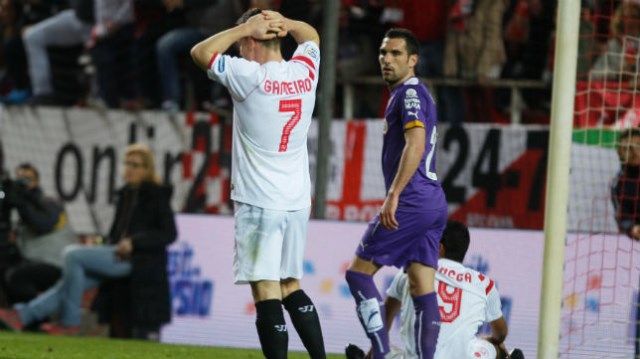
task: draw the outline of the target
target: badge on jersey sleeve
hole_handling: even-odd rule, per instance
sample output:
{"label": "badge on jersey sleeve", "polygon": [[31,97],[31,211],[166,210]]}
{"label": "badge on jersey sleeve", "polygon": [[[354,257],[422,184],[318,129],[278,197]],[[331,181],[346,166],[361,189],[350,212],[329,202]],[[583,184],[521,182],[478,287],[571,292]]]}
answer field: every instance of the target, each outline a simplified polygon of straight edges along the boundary
{"label": "badge on jersey sleeve", "polygon": [[415,88],[407,88],[404,94],[404,120],[405,124],[404,128],[405,130],[410,129],[416,127],[425,127],[425,124],[422,122],[426,119],[421,118],[421,101],[419,97],[418,93]]}
{"label": "badge on jersey sleeve", "polygon": [[407,111],[412,110],[420,110],[421,108],[421,104],[417,92],[414,88],[410,88],[406,90],[405,95],[404,102],[404,106]]}
{"label": "badge on jersey sleeve", "polygon": [[219,73],[223,73],[225,70],[225,57],[223,56],[221,56],[217,63],[217,72]]}
{"label": "badge on jersey sleeve", "polygon": [[317,49],[313,46],[307,45],[303,53],[305,55],[311,58],[317,62],[319,61],[319,54]]}

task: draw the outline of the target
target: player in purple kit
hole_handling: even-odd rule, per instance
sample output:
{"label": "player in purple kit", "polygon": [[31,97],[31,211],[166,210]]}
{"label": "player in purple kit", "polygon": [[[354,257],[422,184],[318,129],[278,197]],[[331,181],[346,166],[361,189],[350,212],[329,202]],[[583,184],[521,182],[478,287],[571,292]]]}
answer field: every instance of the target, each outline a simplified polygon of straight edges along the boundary
{"label": "player in purple kit", "polygon": [[389,351],[389,342],[384,323],[384,308],[381,297],[373,281],[373,276],[381,266],[394,266],[405,269],[409,278],[410,291],[416,311],[416,351],[420,358],[433,358],[439,331],[439,317],[437,301],[433,283],[437,265],[440,238],[447,222],[447,203],[435,172],[435,154],[437,114],[434,102],[426,87],[416,78],[414,69],[418,60],[418,41],[410,31],[403,29],[391,29],[385,34],[379,52],[379,60],[383,78],[390,88],[391,94],[385,113],[385,129],[382,156],[382,164],[387,194],[379,215],[370,223],[356,251],[356,256],[345,276],[351,292],[356,302],[356,309],[362,325],[371,341],[373,359],[383,358]]}

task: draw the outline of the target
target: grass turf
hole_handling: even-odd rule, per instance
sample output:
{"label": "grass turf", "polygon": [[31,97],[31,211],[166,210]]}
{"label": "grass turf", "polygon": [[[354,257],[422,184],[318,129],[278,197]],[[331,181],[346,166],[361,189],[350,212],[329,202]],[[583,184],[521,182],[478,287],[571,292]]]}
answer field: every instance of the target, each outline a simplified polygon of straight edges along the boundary
{"label": "grass turf", "polygon": [[[118,340],[90,337],[55,337],[38,334],[16,333],[1,332],[0,337],[0,359],[116,359],[143,359],[147,358],[154,359],[169,359],[186,358],[190,359],[211,358],[219,359],[234,358],[262,358],[261,352],[257,350],[162,344],[130,340]],[[289,359],[308,358],[307,353],[290,353]],[[329,355],[328,358],[339,358],[344,357],[337,355]]]}

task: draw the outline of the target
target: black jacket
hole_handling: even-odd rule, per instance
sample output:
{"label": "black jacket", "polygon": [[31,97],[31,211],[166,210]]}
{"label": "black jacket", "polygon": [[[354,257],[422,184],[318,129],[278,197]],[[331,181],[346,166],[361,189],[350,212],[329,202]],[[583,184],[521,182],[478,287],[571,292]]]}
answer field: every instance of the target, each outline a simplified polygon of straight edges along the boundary
{"label": "black jacket", "polygon": [[615,211],[615,216],[619,231],[628,235],[635,224],[640,224],[640,167],[632,166],[626,166],[621,169],[615,181],[612,190],[612,199]]}
{"label": "black jacket", "polygon": [[28,189],[17,186],[10,197],[19,214],[21,221],[35,233],[41,235],[49,233],[53,230],[64,210],[63,206],[57,201],[51,198],[45,197],[43,192],[39,187]]}
{"label": "black jacket", "polygon": [[128,327],[149,328],[157,328],[171,320],[171,302],[167,271],[167,260],[166,247],[176,239],[177,233],[173,212],[170,205],[172,191],[171,187],[158,185],[151,183],[145,183],[137,190],[125,187],[117,191],[116,210],[108,241],[115,244],[122,238],[130,237],[133,243],[132,264],[132,273],[127,282],[119,281],[104,282],[92,307],[99,313],[100,322],[110,322],[114,314],[125,318]]}

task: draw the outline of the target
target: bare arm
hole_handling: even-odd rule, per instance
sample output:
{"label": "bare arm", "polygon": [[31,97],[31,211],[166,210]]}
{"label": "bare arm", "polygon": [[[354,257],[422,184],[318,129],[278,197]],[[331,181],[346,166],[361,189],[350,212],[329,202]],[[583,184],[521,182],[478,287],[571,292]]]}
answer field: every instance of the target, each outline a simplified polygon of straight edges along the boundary
{"label": "bare arm", "polygon": [[426,130],[422,127],[415,127],[405,131],[404,135],[405,139],[405,144],[397,173],[390,187],[380,214],[381,222],[384,227],[391,229],[397,229],[399,225],[395,217],[395,213],[397,208],[400,194],[404,189],[409,181],[415,173],[419,165],[425,150],[426,136]]}
{"label": "bare arm", "polygon": [[503,317],[498,318],[500,319],[495,320],[490,323],[491,329],[491,336],[486,339],[494,345],[499,345],[503,343],[508,333],[508,330],[506,322]]}
{"label": "bare arm", "polygon": [[395,317],[401,308],[401,301],[393,297],[387,296],[385,303],[385,328],[388,333],[392,326]]}
{"label": "bare arm", "polygon": [[223,53],[236,42],[246,37],[252,37],[258,40],[266,40],[275,38],[284,31],[284,25],[282,20],[267,20],[262,14],[258,14],[249,19],[247,22],[236,26],[232,28],[218,33],[202,41],[194,46],[191,50],[191,56],[194,62],[202,69],[206,70],[213,55],[217,53]]}
{"label": "bare arm", "polygon": [[193,60],[201,69],[206,70],[213,55],[217,53],[223,53],[236,42],[245,37],[250,36],[250,30],[246,23],[245,23],[216,34],[204,40],[197,44],[191,49],[190,53]]}

